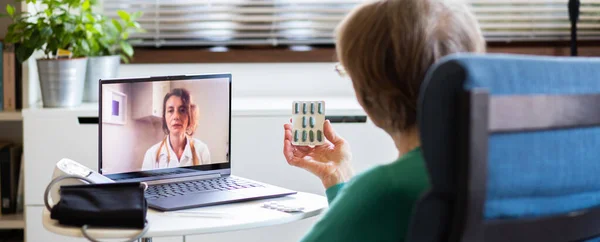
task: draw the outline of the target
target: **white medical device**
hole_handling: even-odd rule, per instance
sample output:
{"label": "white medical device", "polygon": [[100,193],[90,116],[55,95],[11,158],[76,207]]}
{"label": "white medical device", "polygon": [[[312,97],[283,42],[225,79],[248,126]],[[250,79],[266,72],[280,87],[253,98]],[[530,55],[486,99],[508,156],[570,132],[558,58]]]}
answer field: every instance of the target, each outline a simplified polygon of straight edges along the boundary
{"label": "white medical device", "polygon": [[[78,176],[90,181],[93,183],[113,183],[114,181],[83,165],[77,162],[66,158],[64,158],[57,162],[54,170],[52,179],[62,176]],[[61,185],[68,185],[87,184],[83,180],[77,179],[66,179],[62,180],[52,188],[50,194],[52,201],[60,201],[59,189]]]}

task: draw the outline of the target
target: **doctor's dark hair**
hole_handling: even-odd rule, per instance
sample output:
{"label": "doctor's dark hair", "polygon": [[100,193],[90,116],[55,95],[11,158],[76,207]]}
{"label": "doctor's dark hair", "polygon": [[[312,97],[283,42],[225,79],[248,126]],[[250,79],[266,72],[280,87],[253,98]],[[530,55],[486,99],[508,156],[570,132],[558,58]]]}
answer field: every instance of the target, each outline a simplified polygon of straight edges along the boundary
{"label": "doctor's dark hair", "polygon": [[169,135],[169,130],[167,125],[166,116],[166,102],[171,96],[175,96],[180,97],[186,110],[188,118],[188,126],[185,131],[187,135],[192,136],[197,128],[198,120],[198,107],[193,103],[192,98],[188,90],[181,88],[175,88],[165,95],[163,102],[162,121],[162,128],[165,134]]}

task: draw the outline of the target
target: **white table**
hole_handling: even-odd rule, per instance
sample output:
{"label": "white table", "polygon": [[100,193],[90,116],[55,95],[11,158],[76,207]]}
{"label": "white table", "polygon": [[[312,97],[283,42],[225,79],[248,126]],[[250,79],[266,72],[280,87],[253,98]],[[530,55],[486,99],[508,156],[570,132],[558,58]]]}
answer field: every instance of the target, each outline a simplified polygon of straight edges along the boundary
{"label": "white table", "polygon": [[[215,233],[262,227],[287,223],[300,220],[318,215],[329,205],[325,197],[308,193],[298,192],[298,194],[277,198],[259,200],[213,206],[167,212],[162,212],[151,209],[148,210],[147,217],[150,226],[142,241],[151,241],[151,237],[174,236],[183,236],[196,234]],[[50,212],[44,209],[43,215],[43,225],[45,229],[54,233],[67,236],[82,237],[81,228],[77,227],[60,225],[57,220],[50,219]],[[130,238],[138,234],[141,230],[121,229],[111,229],[91,228],[87,231],[93,238],[100,239]],[[300,205],[305,208],[303,212],[288,213],[261,207],[266,202],[276,202],[284,204]]]}

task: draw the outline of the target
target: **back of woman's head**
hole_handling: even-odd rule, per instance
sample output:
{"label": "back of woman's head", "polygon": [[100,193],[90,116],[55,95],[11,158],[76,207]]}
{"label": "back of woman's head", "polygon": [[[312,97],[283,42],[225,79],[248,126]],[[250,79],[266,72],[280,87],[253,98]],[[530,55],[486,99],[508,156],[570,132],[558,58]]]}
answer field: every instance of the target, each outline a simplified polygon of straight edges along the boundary
{"label": "back of woman's head", "polygon": [[485,52],[485,44],[478,23],[465,4],[456,0],[378,0],[363,4],[350,13],[338,28],[336,45],[338,58],[352,81],[358,100],[379,127],[401,131],[410,129],[416,126],[416,110],[419,88],[429,67],[443,56],[459,52]]}

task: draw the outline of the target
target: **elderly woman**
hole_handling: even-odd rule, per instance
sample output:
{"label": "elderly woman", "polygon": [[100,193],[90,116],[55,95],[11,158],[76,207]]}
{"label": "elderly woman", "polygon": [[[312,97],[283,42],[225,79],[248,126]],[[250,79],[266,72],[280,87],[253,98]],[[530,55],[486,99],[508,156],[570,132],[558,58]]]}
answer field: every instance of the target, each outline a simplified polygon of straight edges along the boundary
{"label": "elderly woman", "polygon": [[381,0],[366,2],[350,13],[338,28],[336,45],[338,58],[352,83],[358,101],[374,124],[385,131],[394,141],[399,154],[397,160],[388,164],[374,167],[354,177],[350,162],[352,158],[349,144],[335,132],[327,120],[324,125],[324,132],[328,142],[324,145],[311,148],[291,145],[291,124],[285,124],[284,148],[283,153],[289,164],[305,169],[319,177],[325,187],[330,207],[324,215],[304,237],[302,241],[404,241],[411,218],[413,206],[429,185],[428,175],[420,151],[420,143],[416,121],[419,88],[429,67],[442,57],[456,52],[485,52],[485,43],[477,22],[464,4],[457,1],[431,0]]}

